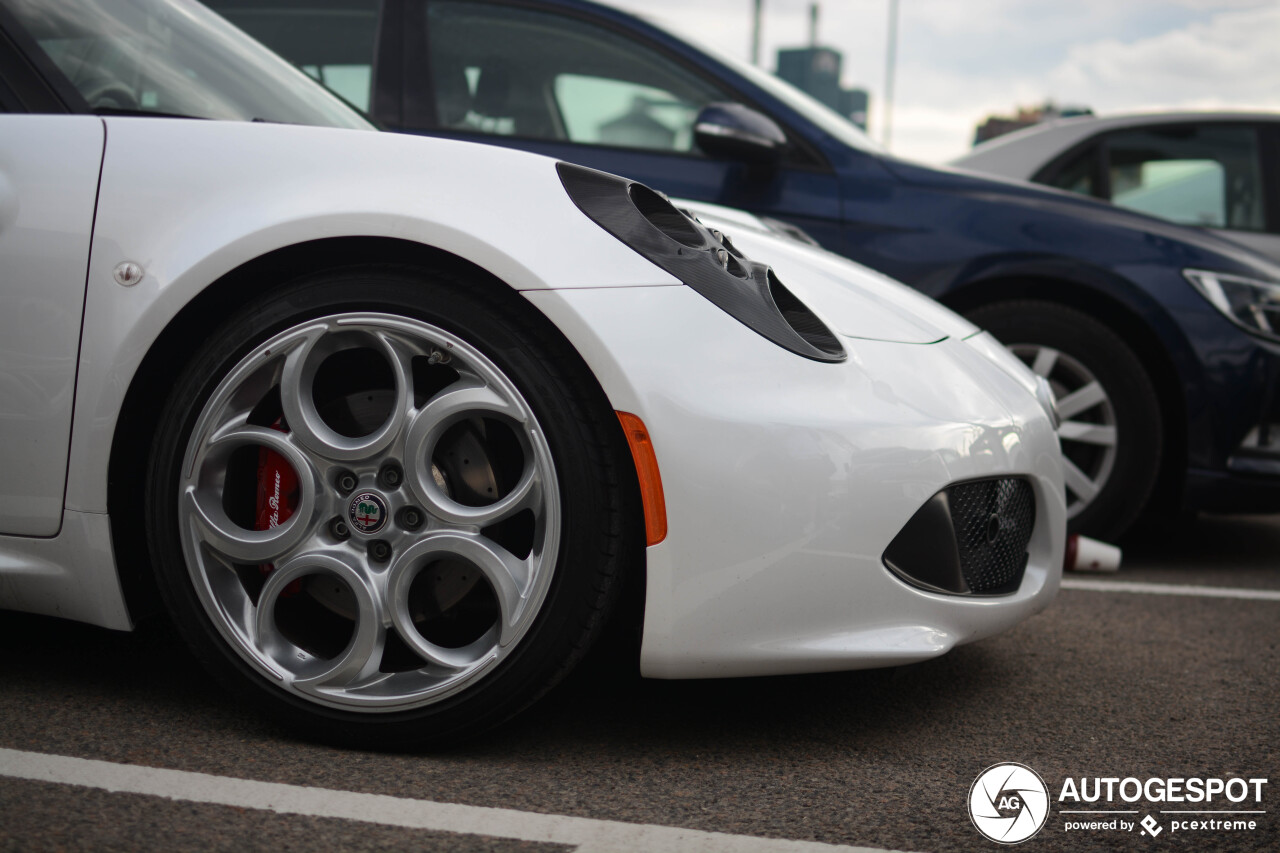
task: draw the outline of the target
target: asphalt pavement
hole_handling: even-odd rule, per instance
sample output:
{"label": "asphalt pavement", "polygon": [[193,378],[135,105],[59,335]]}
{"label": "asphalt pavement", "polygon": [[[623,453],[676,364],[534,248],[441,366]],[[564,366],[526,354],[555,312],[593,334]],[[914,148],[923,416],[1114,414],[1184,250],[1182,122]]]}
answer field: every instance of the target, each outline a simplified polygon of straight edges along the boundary
{"label": "asphalt pavement", "polygon": [[[1045,780],[1051,803],[1044,827],[1021,848],[1036,851],[1111,849],[1280,850],[1280,517],[1207,518],[1126,543],[1125,566],[1115,575],[1070,574],[1068,586],[1094,582],[1138,584],[1143,592],[1066,588],[1048,610],[1006,633],[897,672],[691,682],[643,681],[627,667],[595,663],[512,724],[451,752],[406,754],[343,751],[302,741],[240,709],[204,676],[167,624],[156,620],[127,635],[42,617],[0,612],[0,850],[438,850],[771,849],[768,842],[790,840],[916,851],[993,850],[1001,846],[979,834],[967,807],[971,787],[983,769],[1002,762],[1021,762]],[[1066,779],[1268,779],[1260,801],[1183,805],[1149,801],[1078,804],[1058,800]],[[1086,809],[1120,811],[1133,823],[1150,816],[1158,831],[1064,828]],[[1174,822],[1232,820],[1241,816],[1175,815],[1174,810],[1252,811],[1253,829],[1178,829]],[[44,782],[14,768],[69,758],[89,759]],[[139,788],[92,781],[147,768],[165,769]],[[440,811],[437,802],[485,808]]]}

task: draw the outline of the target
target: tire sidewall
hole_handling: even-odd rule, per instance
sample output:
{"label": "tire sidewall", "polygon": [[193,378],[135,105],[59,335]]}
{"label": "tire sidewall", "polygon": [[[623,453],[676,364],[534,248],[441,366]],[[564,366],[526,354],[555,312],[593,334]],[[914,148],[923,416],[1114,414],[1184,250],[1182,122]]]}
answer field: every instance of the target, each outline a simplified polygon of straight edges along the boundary
{"label": "tire sidewall", "polygon": [[[520,320],[514,306],[470,291],[466,283],[453,277],[388,268],[331,271],[297,280],[232,318],[200,348],[175,386],[162,415],[148,469],[146,517],[152,522],[147,536],[162,597],[186,641],[224,686],[309,735],[361,745],[382,746],[446,741],[450,736],[480,730],[506,719],[545,692],[579,658],[607,615],[613,573],[600,566],[601,537],[607,534],[606,509],[619,501],[584,445],[599,444],[604,412],[585,410],[589,403],[565,392],[565,378],[549,367],[570,354]],[[221,381],[252,349],[278,332],[319,316],[352,311],[395,313],[443,328],[479,350],[516,386],[528,404],[549,447],[559,489],[561,527],[558,552],[545,598],[529,629],[505,658],[473,683],[435,703],[404,711],[363,713],[314,704],[270,684],[225,641],[198,598],[182,550],[177,509],[179,470],[196,420]]]}

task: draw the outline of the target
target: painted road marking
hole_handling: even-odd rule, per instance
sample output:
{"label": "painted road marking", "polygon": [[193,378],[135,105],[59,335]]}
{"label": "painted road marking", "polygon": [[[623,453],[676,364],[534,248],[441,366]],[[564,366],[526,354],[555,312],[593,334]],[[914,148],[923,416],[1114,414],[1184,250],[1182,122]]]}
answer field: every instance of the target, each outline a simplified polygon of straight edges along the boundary
{"label": "painted road marking", "polygon": [[112,792],[161,797],[167,799],[271,811],[282,814],[355,820],[389,826],[575,846],[578,853],[604,853],[609,850],[645,853],[887,853],[879,849],[737,835],[655,825],[543,814],[239,779],[199,773],[5,749],[0,749],[0,776],[96,788]]}
{"label": "painted road marking", "polygon": [[1280,591],[1206,586],[1075,579],[1065,578],[1061,585],[1063,589],[1110,592],[1237,599],[1271,601],[1280,601]]}

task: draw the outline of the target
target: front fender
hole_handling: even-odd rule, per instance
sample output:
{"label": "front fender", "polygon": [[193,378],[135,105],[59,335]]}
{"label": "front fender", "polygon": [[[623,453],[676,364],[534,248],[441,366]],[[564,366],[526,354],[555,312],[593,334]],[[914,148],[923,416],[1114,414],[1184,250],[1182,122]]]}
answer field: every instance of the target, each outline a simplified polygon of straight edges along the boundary
{"label": "front fender", "polygon": [[[244,264],[280,249],[329,237],[391,237],[443,250],[473,263],[518,290],[671,284],[677,282],[585,218],[564,192],[552,160],[496,147],[369,132],[254,124],[120,118],[107,120],[107,141],[90,264],[66,507],[81,512],[106,512],[108,461],[120,406],[142,360],[173,318],[199,293]],[[112,272],[124,261],[141,265],[145,275],[129,287],[116,283]]]}

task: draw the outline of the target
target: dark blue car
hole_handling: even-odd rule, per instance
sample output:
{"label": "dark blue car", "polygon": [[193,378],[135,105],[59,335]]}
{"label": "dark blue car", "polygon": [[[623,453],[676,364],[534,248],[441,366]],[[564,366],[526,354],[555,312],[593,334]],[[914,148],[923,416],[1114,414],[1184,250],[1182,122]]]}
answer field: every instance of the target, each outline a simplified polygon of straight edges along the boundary
{"label": "dark blue car", "polygon": [[637,18],[594,3],[564,0],[212,0],[209,5],[370,113],[389,129],[514,146],[634,178],[673,196],[740,207],[932,295],[994,333],[1051,383],[1059,396],[1072,528],[1104,539],[1120,535],[1144,508],[1173,513],[1198,510],[1263,512],[1280,509],[1280,431],[1273,430],[1280,342],[1280,267],[1203,231],[1173,225],[1062,193],[904,162],[881,151],[850,123],[760,70],[708,54]]}

